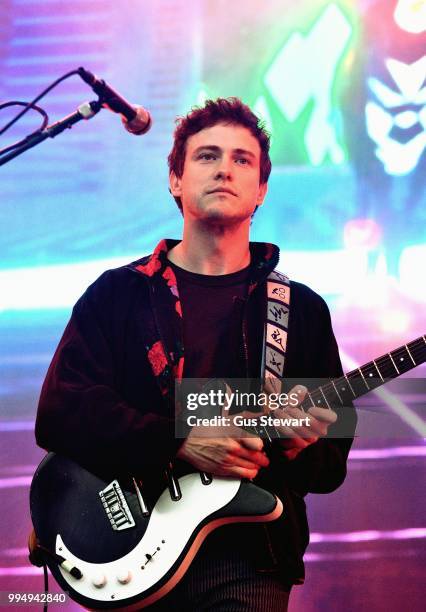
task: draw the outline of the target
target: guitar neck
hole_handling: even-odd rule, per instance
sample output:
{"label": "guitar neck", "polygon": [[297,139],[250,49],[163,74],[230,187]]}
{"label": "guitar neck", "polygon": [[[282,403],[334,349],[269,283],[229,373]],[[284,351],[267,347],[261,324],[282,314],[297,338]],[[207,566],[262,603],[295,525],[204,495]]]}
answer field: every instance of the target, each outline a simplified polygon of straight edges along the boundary
{"label": "guitar neck", "polygon": [[[426,336],[422,336],[357,368],[338,378],[330,380],[325,384],[308,393],[300,406],[306,411],[313,407],[330,408],[341,408],[352,405],[353,400],[377,388],[390,380],[398,377],[426,361]],[[274,425],[262,424],[261,417],[255,425],[243,426],[246,431],[271,441],[275,438],[283,438],[283,434]]]}
{"label": "guitar neck", "polygon": [[426,361],[426,336],[421,336],[415,340],[377,358],[349,372],[340,378],[334,379],[308,393],[302,405],[305,410],[315,406],[326,408],[337,406],[344,406],[349,404],[355,399],[382,385],[392,379],[396,378]]}

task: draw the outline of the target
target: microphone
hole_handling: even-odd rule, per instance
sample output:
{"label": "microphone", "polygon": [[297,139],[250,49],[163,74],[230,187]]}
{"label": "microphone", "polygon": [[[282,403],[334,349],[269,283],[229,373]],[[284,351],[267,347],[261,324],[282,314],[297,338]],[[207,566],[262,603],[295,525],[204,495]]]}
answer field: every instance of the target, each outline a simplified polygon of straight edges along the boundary
{"label": "microphone", "polygon": [[127,131],[135,135],[143,135],[152,127],[152,119],[150,113],[141,106],[133,105],[126,100],[102,79],[100,79],[95,75],[82,67],[77,69],[80,76],[92,89],[99,97],[103,107],[122,115],[122,121],[124,126]]}

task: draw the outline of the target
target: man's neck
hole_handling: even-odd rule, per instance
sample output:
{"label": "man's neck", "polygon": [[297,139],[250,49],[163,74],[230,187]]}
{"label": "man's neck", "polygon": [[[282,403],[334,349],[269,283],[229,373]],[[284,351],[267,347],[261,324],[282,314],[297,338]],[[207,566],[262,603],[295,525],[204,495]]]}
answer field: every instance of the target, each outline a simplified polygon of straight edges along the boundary
{"label": "man's neck", "polygon": [[232,273],[247,267],[250,263],[250,256],[248,234],[248,229],[240,225],[237,229],[230,228],[206,227],[195,230],[192,226],[190,231],[184,227],[183,240],[168,252],[168,258],[171,262],[184,269],[196,273],[208,275],[220,275]]}

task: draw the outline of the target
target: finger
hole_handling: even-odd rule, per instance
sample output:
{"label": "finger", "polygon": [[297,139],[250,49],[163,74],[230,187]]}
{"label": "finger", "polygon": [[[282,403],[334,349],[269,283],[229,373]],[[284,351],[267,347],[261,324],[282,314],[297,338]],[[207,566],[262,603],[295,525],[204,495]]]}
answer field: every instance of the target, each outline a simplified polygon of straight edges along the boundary
{"label": "finger", "polygon": [[238,438],[238,441],[242,447],[248,450],[255,451],[261,451],[264,445],[263,441],[259,436],[254,436],[248,437],[246,432],[244,432],[244,437]]}
{"label": "finger", "polygon": [[[263,442],[260,438],[248,439],[239,438],[241,439],[228,438],[225,442],[222,440],[222,448],[226,451],[225,456],[230,463],[234,462],[236,457],[241,457],[257,465],[265,466],[269,464],[269,461],[265,454],[262,450]],[[253,440],[257,440],[256,446],[249,448],[247,448],[241,444],[243,440],[249,440],[250,444],[253,444]],[[228,458],[233,457],[233,460]]]}
{"label": "finger", "polygon": [[297,456],[303,449],[296,448],[292,448],[294,449],[286,450],[282,451],[282,455],[288,459],[291,460],[295,459]]}
{"label": "finger", "polygon": [[298,400],[297,406],[301,404],[305,398],[308,391],[307,387],[302,385],[295,385],[290,391],[288,395],[292,397],[296,396]]}
{"label": "finger", "polygon": [[312,415],[316,419],[324,422],[330,424],[335,423],[337,419],[337,413],[330,409],[317,407],[315,406],[308,410],[309,415]]}
{"label": "finger", "polygon": [[280,393],[281,391],[281,383],[280,379],[273,377],[267,376],[265,380],[263,388],[265,392],[269,394],[272,393]]}
{"label": "finger", "polygon": [[290,450],[295,448],[302,449],[314,443],[319,439],[318,437],[304,438],[297,437],[295,438],[290,438],[280,441],[280,447],[285,450]]}
{"label": "finger", "polygon": [[235,467],[239,467],[249,469],[254,469],[258,470],[262,467],[266,467],[267,464],[262,464],[254,460],[249,460],[243,457],[236,455],[228,455],[220,465],[224,468]]}
{"label": "finger", "polygon": [[247,461],[254,463],[258,466],[265,467],[269,465],[269,460],[264,452],[254,451],[250,451],[244,448],[245,447],[240,447],[238,450],[231,453],[234,457],[238,458],[238,460],[242,458]]}
{"label": "finger", "polygon": [[[301,426],[294,426],[293,429],[296,433],[302,437],[310,436],[308,435],[311,434],[322,436],[326,436],[330,425],[336,421],[337,415],[332,410],[319,408],[316,407],[306,413],[297,408],[286,411],[294,418],[301,419]],[[318,411],[321,411],[320,416],[322,418],[317,418]]]}
{"label": "finger", "polygon": [[233,455],[235,459],[235,457],[243,458],[248,461],[254,463],[259,466],[265,467],[269,464],[269,460],[264,452],[249,450],[240,445],[239,449],[233,450],[228,455]]}
{"label": "finger", "polygon": [[[288,438],[299,437],[308,438],[314,435],[323,435],[322,426],[320,431],[317,431],[316,423],[314,423],[314,428],[311,426],[315,419],[298,408],[292,408],[290,409],[275,411],[274,416],[279,418],[282,423],[276,426],[276,428],[282,438]],[[293,419],[300,423],[299,425],[295,424],[293,426]],[[283,424],[286,419],[291,423],[287,425]]]}
{"label": "finger", "polygon": [[234,396],[234,394],[230,386],[226,383],[225,382],[224,398],[224,402],[221,407],[221,415],[227,417],[229,417],[229,410],[232,404]]}
{"label": "finger", "polygon": [[299,438],[292,440],[287,440],[280,443],[282,455],[288,459],[292,460],[301,452],[306,448],[317,441],[319,438],[311,438],[307,440]]}
{"label": "finger", "polygon": [[254,469],[245,468],[237,466],[231,466],[229,467],[222,467],[217,469],[214,473],[220,476],[229,476],[236,477],[240,478],[253,479],[257,476],[258,472],[258,468]]}

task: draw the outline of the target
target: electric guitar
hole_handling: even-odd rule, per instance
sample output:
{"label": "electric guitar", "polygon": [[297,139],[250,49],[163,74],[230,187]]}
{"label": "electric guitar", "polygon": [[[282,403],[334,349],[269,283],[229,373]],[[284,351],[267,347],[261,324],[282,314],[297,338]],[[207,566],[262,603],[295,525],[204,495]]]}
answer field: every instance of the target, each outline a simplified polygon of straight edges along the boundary
{"label": "electric guitar", "polygon": [[[237,522],[266,522],[276,520],[283,512],[283,505],[275,495],[247,481],[232,478],[214,477],[204,473],[190,473],[177,478],[168,470],[168,487],[152,500],[147,498],[143,485],[134,477],[106,482],[67,458],[49,452],[36,470],[30,491],[30,506],[35,535],[30,558],[36,565],[47,564],[57,582],[76,602],[89,609],[141,609],[157,601],[171,590],[182,578],[208,533],[222,525]],[[422,336],[310,392],[302,403],[303,408],[343,406],[360,396],[426,361],[426,336]],[[256,432],[264,438],[277,437],[276,432],[260,426]]]}

